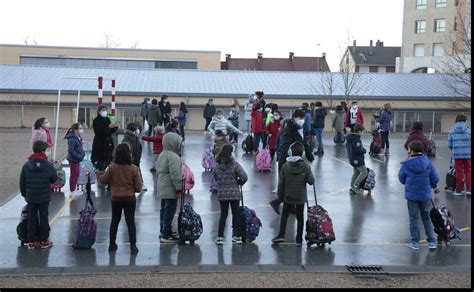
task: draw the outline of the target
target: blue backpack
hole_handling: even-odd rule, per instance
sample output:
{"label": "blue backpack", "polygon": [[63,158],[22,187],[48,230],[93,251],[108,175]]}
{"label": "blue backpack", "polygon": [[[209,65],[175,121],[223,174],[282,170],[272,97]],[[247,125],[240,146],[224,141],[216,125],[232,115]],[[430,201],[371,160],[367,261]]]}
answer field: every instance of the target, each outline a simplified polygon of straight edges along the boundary
{"label": "blue backpack", "polygon": [[[178,217],[178,232],[180,240],[183,244],[186,240],[190,242],[190,244],[194,244],[194,240],[198,240],[203,231],[203,226],[201,218],[189,203],[190,202],[185,202],[185,196],[186,195],[182,194],[181,199],[181,206],[180,211]],[[184,178],[183,180],[183,190],[184,188]]]}
{"label": "blue backpack", "polygon": [[243,240],[249,242],[254,241],[258,237],[260,229],[262,226],[260,219],[257,216],[255,211],[244,206],[243,202],[242,187],[240,186],[241,195],[242,199],[242,205],[239,207],[239,211],[244,229]]}
{"label": "blue backpack", "polygon": [[96,240],[97,224],[94,219],[94,217],[97,212],[93,205],[91,197],[91,189],[90,176],[88,176],[88,181],[86,185],[87,195],[85,207],[80,212],[80,216],[78,221],[77,230],[77,238],[72,247],[76,249],[88,249],[92,247]]}

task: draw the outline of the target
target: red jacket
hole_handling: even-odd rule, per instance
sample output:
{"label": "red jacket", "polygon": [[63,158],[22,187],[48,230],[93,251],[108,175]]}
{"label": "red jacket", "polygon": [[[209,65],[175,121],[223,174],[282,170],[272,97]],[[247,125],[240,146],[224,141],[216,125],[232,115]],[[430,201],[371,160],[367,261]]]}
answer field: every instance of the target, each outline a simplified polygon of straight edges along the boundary
{"label": "red jacket", "polygon": [[142,136],[142,140],[150,142],[153,142],[153,153],[156,154],[160,154],[163,150],[163,146],[162,142],[163,138],[163,133],[156,133],[155,136],[151,137],[152,136]]}
{"label": "red jacket", "polygon": [[405,144],[404,145],[405,149],[408,150],[408,146],[410,142],[417,140],[421,142],[422,142],[424,150],[423,148],[423,153],[427,153],[428,145],[428,140],[426,136],[424,135],[422,131],[417,130],[413,130],[409,135]]}
{"label": "red jacket", "polygon": [[251,114],[251,121],[252,133],[257,134],[259,134],[263,132],[263,119],[262,114],[261,112],[254,109]]}
{"label": "red jacket", "polygon": [[269,139],[269,148],[270,150],[274,150],[276,149],[277,139],[279,132],[280,125],[280,121],[278,120],[279,121],[274,121],[269,123],[266,127],[265,132],[272,135]]}
{"label": "red jacket", "polygon": [[[361,124],[363,124],[363,117],[362,112],[360,108],[358,108],[357,114],[356,123]],[[350,108],[349,108],[346,113],[346,127],[349,127],[350,125]]]}

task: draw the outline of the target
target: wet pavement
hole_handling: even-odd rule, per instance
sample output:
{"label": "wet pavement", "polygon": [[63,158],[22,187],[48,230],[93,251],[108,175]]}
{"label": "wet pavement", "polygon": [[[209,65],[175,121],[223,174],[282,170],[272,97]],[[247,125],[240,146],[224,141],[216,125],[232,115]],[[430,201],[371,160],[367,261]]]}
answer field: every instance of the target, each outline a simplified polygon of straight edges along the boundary
{"label": "wet pavement", "polygon": [[[217,195],[212,195],[209,190],[211,174],[201,167],[201,156],[205,148],[212,145],[210,137],[195,132],[187,134],[182,157],[194,172],[196,183],[188,198],[203,220],[204,232],[195,245],[160,244],[158,239],[160,202],[153,191],[154,179],[149,170],[152,165],[152,144],[145,141],[141,164],[144,181],[149,190],[138,195],[136,215],[138,255],[130,255],[127,228],[123,217],[119,228],[117,237],[118,249],[116,253],[108,253],[108,238],[111,210],[109,193],[93,184],[93,200],[98,211],[96,218],[98,225],[96,242],[91,250],[73,250],[72,245],[75,238],[78,215],[85,202],[85,196],[75,198],[70,196],[69,192],[53,194],[49,213],[51,228],[50,240],[54,241],[54,247],[48,250],[30,250],[21,246],[15,234],[21,210],[25,203],[20,194],[0,208],[0,274],[25,271],[29,268],[40,272],[44,268],[118,268],[173,267],[177,270],[184,269],[202,269],[203,265],[225,269],[231,266],[270,266],[280,270],[297,266],[328,268],[349,265],[410,266],[410,270],[423,271],[432,267],[442,267],[441,271],[458,270],[471,270],[471,197],[455,197],[449,192],[444,191],[446,173],[448,169],[450,153],[444,138],[437,140],[437,157],[431,159],[439,171],[441,178],[439,185],[441,192],[435,196],[435,203],[447,206],[453,213],[457,227],[462,230],[462,241],[454,240],[452,246],[439,245],[437,250],[429,251],[426,242],[422,243],[420,251],[414,251],[405,246],[409,239],[408,213],[402,185],[398,181],[399,162],[405,159],[404,138],[391,138],[391,156],[366,157],[366,165],[376,171],[376,186],[371,196],[349,195],[349,184],[352,173],[344,146],[334,146],[330,132],[325,137],[325,153],[311,164],[316,180],[318,203],[326,209],[333,221],[337,241],[323,248],[310,249],[295,246],[296,221],[294,215],[290,216],[287,229],[287,243],[272,246],[271,240],[278,232],[280,218],[267,204],[276,196],[271,192],[276,186],[276,164],[271,172],[259,172],[255,166],[255,156],[243,154],[239,142],[235,155],[250,177],[243,189],[245,204],[255,210],[263,225],[259,236],[254,243],[239,245],[231,244],[231,214],[229,214],[225,232],[225,244],[217,247],[213,241],[216,237],[220,212]],[[312,186],[307,186],[310,204],[314,203]],[[367,133],[364,139],[364,146],[368,149],[371,137]],[[422,239],[426,238],[420,221]],[[66,166],[67,178],[70,171]],[[66,185],[62,191],[70,189]],[[176,229],[176,219],[173,223]]]}

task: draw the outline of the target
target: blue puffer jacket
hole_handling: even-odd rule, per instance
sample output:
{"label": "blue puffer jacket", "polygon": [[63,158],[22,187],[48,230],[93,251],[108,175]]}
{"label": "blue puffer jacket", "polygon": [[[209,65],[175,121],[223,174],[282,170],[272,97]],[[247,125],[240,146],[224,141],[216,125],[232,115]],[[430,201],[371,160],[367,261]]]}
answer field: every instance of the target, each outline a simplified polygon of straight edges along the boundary
{"label": "blue puffer jacket", "polygon": [[383,110],[380,116],[376,121],[380,123],[380,130],[383,131],[389,131],[390,129],[390,123],[392,119],[392,113],[388,111],[384,110]]}
{"label": "blue puffer jacket", "polygon": [[67,160],[76,163],[80,163],[84,158],[85,154],[83,150],[83,146],[82,141],[78,136],[73,133],[71,133],[66,136],[66,138],[68,141],[68,153]]}
{"label": "blue puffer jacket", "polygon": [[456,122],[453,128],[449,131],[448,140],[448,146],[452,151],[452,159],[471,159],[471,129],[463,122]]}
{"label": "blue puffer jacket", "polygon": [[419,154],[421,155],[415,155],[400,163],[402,164],[399,173],[399,181],[405,185],[405,199],[413,201],[426,201],[432,198],[431,189],[436,187],[439,180],[439,176],[435,168],[426,156]]}

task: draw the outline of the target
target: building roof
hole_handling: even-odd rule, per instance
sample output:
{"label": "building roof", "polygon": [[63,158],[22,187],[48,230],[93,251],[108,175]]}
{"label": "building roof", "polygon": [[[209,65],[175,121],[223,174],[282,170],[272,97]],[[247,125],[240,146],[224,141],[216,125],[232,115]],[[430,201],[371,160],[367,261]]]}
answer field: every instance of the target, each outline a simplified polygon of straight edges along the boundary
{"label": "building roof", "polygon": [[[159,96],[165,94],[172,96],[238,97],[245,97],[258,90],[263,90],[266,97],[275,98],[299,98],[322,97],[326,96],[322,84],[331,77],[334,83],[332,97],[340,99],[344,96],[344,91],[342,73],[336,72],[300,72],[193,70],[85,68],[61,67],[22,65],[0,65],[0,93],[45,93],[56,94],[59,88],[64,93],[74,94],[79,90],[84,94],[97,94],[97,80],[61,80],[62,77],[115,77],[117,95]],[[450,77],[444,74],[406,73],[401,74],[389,73],[349,73],[352,79],[354,75],[357,80],[352,96],[367,99],[420,100],[446,99],[465,100],[462,96],[454,92],[447,84]],[[104,91],[110,92],[110,82],[104,82]],[[470,94],[470,89],[466,86],[459,89]]]}
{"label": "building roof", "polygon": [[259,60],[258,58],[254,59],[244,58],[227,58],[225,62],[222,62],[222,69],[229,70],[244,70],[267,71],[330,71],[325,58],[321,57],[295,57],[293,59],[287,58],[265,58],[263,57]]}
{"label": "building roof", "polygon": [[356,46],[356,50],[355,55],[353,51],[354,46],[349,46],[348,49],[351,54],[357,65],[362,66],[369,66],[373,65],[382,66],[395,66],[396,58],[401,56],[401,47],[386,47],[374,46],[372,47],[373,51],[372,55],[369,54],[370,46]]}

